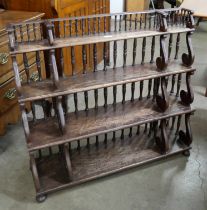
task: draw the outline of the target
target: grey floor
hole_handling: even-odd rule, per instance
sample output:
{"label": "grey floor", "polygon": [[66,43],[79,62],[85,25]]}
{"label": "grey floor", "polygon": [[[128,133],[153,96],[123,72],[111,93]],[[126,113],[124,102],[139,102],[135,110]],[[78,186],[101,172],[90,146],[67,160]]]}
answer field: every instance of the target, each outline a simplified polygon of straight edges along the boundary
{"label": "grey floor", "polygon": [[162,161],[114,175],[97,180],[50,195],[46,201],[41,204],[37,204],[34,198],[35,194],[32,177],[29,170],[29,161],[23,131],[21,124],[8,126],[8,131],[6,135],[0,138],[0,210],[22,210],[43,209],[58,210],[63,209],[80,210],[131,210],[135,209],[154,210],[206,210],[207,208],[207,122],[207,98],[204,97],[205,87],[200,87],[206,83],[207,71],[207,43],[206,39],[207,35],[207,23],[202,23],[194,37],[196,57],[195,65],[198,69],[193,81],[195,92],[195,99],[194,106],[197,110],[195,114],[192,118],[192,128],[194,136],[193,148],[191,152],[191,156],[187,158],[181,155],[176,156],[165,161]]}

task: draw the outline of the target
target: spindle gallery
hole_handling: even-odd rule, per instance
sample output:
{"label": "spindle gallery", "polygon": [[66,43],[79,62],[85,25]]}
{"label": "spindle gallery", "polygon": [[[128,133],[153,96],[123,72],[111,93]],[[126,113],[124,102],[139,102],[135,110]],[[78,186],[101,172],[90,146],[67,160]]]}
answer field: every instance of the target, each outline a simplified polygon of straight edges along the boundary
{"label": "spindle gallery", "polygon": [[[193,101],[193,92],[190,80],[196,69],[192,67],[194,56],[191,41],[191,37],[194,31],[194,21],[191,10],[177,8],[176,9],[156,10],[140,12],[131,12],[45,20],[10,25],[8,29],[13,67],[22,115],[22,119],[30,160],[30,167],[33,177],[36,190],[36,198],[38,202],[44,201],[49,193],[133,167],[165,158],[174,154],[181,153],[188,156],[192,141],[192,135],[190,125],[190,117],[195,111],[190,105]],[[36,63],[38,71],[38,78],[34,81],[30,81],[30,73],[27,68],[28,64],[27,53],[36,52]],[[16,54],[22,54],[24,62],[27,79],[26,83],[21,82],[16,59]],[[65,68],[64,63],[65,49],[69,52],[72,70],[71,77],[59,73]],[[49,61],[49,70],[41,69],[40,60],[40,53],[46,54]],[[29,120],[25,107],[25,102],[31,102],[33,119]],[[101,42],[102,48],[103,67],[99,66],[97,47]],[[89,70],[87,60],[88,53],[93,53],[93,68]],[[36,103],[42,108],[44,115],[40,120],[36,115]],[[77,56],[82,59],[82,72],[78,71],[76,67],[76,60]],[[179,53],[180,44],[181,40],[186,46],[187,52],[181,55]],[[117,52],[122,53],[122,66],[117,67]],[[181,81],[185,75],[186,81],[186,90],[181,90]],[[42,79],[41,72],[49,71],[50,78]],[[76,54],[76,46],[82,47],[82,56]],[[117,99],[117,90],[121,87],[122,100]],[[85,108],[80,110],[80,98],[82,94]],[[112,54],[110,62],[112,67],[108,66],[109,51],[110,45]],[[113,101],[109,101],[109,88],[112,92]],[[150,59],[148,61],[146,46],[149,46]],[[130,39],[133,44],[130,53],[128,43]],[[128,98],[127,87],[130,87],[131,94]],[[185,41],[180,38],[182,34],[186,36]],[[127,60],[131,57],[132,62],[128,65]],[[159,43],[158,54],[155,46]],[[144,94],[144,88],[147,88],[147,95]],[[89,106],[92,99],[94,106]],[[74,112],[70,109],[73,104]],[[180,128],[183,120],[184,127]],[[137,63],[139,56],[141,61]],[[56,64],[59,60],[61,65]],[[102,98],[103,104],[99,103]],[[71,103],[67,101],[72,98]]]}

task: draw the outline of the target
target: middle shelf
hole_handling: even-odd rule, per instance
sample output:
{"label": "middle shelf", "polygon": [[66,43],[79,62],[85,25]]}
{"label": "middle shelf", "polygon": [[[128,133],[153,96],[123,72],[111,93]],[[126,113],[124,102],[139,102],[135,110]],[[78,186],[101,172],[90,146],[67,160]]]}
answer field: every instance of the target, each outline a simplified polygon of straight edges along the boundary
{"label": "middle shelf", "polygon": [[172,96],[170,99],[170,103],[169,107],[165,112],[161,112],[153,102],[149,99],[145,98],[141,100],[128,101],[124,103],[118,103],[115,105],[109,105],[106,107],[100,107],[97,109],[90,109],[87,111],[80,111],[77,113],[71,113],[67,114],[66,119],[66,131],[63,136],[59,129],[57,120],[50,118],[32,123],[31,122],[30,131],[28,146],[29,151],[35,150],[52,146],[63,144],[69,142],[86,138],[106,133],[141,124],[148,123],[170,117],[193,112],[195,110],[188,106],[184,105],[178,101],[176,97]]}
{"label": "middle shelf", "polygon": [[114,69],[109,69],[105,71],[100,70],[95,72],[90,72],[86,74],[78,74],[78,75],[60,79],[58,88],[55,88],[53,82],[50,80],[44,80],[44,81],[27,84],[25,84],[21,87],[21,91],[22,95],[19,99],[20,103],[28,101],[40,100],[45,98],[71,94],[96,89],[113,86],[114,85],[118,85],[145,80],[166,76],[188,72],[196,71],[194,67],[187,67],[175,61],[174,62],[170,62],[166,70],[160,72],[155,65],[151,64],[137,65],[133,66],[121,67]]}

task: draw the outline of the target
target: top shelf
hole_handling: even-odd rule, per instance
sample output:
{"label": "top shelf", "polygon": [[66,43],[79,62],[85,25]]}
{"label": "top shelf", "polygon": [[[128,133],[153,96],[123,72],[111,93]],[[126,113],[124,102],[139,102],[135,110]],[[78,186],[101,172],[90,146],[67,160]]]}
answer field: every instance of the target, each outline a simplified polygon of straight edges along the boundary
{"label": "top shelf", "polygon": [[107,42],[126,39],[139,38],[153,36],[158,36],[166,34],[181,33],[185,33],[194,30],[194,22],[192,14],[193,14],[190,10],[178,8],[177,9],[163,10],[155,10],[139,12],[131,12],[108,14],[104,14],[88,16],[45,20],[10,25],[8,28],[10,43],[11,54],[25,53],[29,52],[59,48],[103,42]]}
{"label": "top shelf", "polygon": [[67,47],[98,43],[105,42],[116,41],[137,38],[147,37],[158,36],[166,34],[185,33],[190,31],[194,31],[194,29],[177,27],[169,28],[168,32],[162,32],[150,30],[133,31],[115,32],[110,32],[98,34],[90,35],[86,35],[79,37],[78,36],[72,37],[61,38],[55,39],[53,45],[49,44],[48,40],[44,40],[33,42],[28,42],[20,43],[16,46],[15,47],[13,51],[11,51],[11,54],[15,54],[26,53],[37,51],[41,51],[54,49]]}

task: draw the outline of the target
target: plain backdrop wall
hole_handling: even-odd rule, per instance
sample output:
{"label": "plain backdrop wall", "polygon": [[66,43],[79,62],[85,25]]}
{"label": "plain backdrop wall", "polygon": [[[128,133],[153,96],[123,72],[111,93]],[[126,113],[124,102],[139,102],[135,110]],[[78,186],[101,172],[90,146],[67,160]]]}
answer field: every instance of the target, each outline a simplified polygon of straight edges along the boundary
{"label": "plain backdrop wall", "polygon": [[124,8],[124,0],[110,0],[110,12],[112,13],[119,12],[123,12]]}

